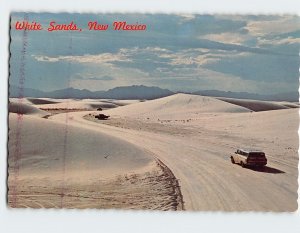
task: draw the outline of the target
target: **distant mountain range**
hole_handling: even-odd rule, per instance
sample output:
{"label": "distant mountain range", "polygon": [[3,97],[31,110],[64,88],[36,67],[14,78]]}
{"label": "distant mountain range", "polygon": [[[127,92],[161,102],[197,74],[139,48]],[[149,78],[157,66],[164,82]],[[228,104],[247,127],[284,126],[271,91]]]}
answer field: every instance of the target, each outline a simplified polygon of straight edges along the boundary
{"label": "distant mountain range", "polygon": [[282,93],[270,95],[264,95],[251,93],[245,92],[237,92],[213,90],[205,90],[201,91],[197,91],[192,93],[195,94],[204,96],[223,97],[231,98],[244,99],[262,100],[269,101],[283,101],[298,102],[299,100],[299,93],[297,92],[292,92]]}
{"label": "distant mountain range", "polygon": [[[47,92],[29,88],[24,88],[21,90],[17,86],[11,85],[9,89],[9,97],[19,97],[22,93],[24,97],[49,98],[71,98],[82,99],[86,98],[99,99],[145,99],[149,100],[168,96],[177,93],[171,91],[167,89],[162,89],[158,87],[151,87],[140,85],[127,86],[119,87],[114,88],[107,91],[90,91],[86,89],[81,90],[73,88],[69,88]],[[298,92],[293,92],[268,95],[255,94],[246,92],[237,92],[213,90],[205,90],[201,91],[198,91],[186,94],[192,94],[205,96],[222,97],[244,99],[264,100],[283,101],[298,102],[299,98]]]}
{"label": "distant mountain range", "polygon": [[86,98],[99,99],[145,99],[149,100],[169,96],[175,93],[171,91],[166,89],[162,89],[157,87],[149,87],[141,85],[126,86],[122,87],[118,87],[111,89],[107,91],[95,91],[93,92],[86,89],[81,90],[73,88],[69,88],[47,92],[42,91],[29,88],[25,88],[21,89],[13,85],[11,85],[9,89],[9,97],[18,97],[22,94],[24,97],[49,98],[71,98],[82,99]]}

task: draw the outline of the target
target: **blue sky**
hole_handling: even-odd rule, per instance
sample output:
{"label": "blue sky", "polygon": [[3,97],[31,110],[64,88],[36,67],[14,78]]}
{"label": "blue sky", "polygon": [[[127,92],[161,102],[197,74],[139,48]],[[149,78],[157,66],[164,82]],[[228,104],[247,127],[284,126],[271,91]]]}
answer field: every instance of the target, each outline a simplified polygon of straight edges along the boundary
{"label": "blue sky", "polygon": [[[211,15],[127,14],[69,14],[31,13],[27,15],[29,21],[38,21],[46,29],[51,21],[68,24],[73,20],[78,26],[83,28],[82,32],[59,31],[55,32],[41,31],[29,31],[25,40],[23,31],[18,31],[14,29],[15,22],[24,20],[24,13],[13,13],[11,17],[10,72],[10,84],[18,85],[20,76],[20,64],[25,61],[25,87],[47,91],[71,87],[80,89],[99,90],[105,90],[118,86],[139,85],[156,86],[176,91],[192,91],[213,89],[227,91],[244,91],[262,94],[269,94],[294,91],[298,91],[299,73],[300,23],[299,17],[290,15],[274,16]],[[89,21],[98,21],[99,23],[111,25],[115,21],[126,21],[133,24],[137,22],[148,26],[146,31],[89,31],[86,26]],[[22,61],[23,40],[27,41],[25,60]]]}

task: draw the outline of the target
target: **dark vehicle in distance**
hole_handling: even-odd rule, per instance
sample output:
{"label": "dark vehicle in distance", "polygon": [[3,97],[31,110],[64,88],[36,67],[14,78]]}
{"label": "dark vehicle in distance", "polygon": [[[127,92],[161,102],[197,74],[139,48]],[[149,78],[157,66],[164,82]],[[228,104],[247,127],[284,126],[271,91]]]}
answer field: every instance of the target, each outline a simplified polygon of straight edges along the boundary
{"label": "dark vehicle in distance", "polygon": [[94,117],[97,118],[99,120],[107,120],[110,116],[103,114],[99,114]]}
{"label": "dark vehicle in distance", "polygon": [[230,156],[232,164],[239,164],[243,167],[252,166],[262,167],[266,165],[267,163],[267,159],[264,152],[259,150],[247,149],[238,149],[234,154]]}

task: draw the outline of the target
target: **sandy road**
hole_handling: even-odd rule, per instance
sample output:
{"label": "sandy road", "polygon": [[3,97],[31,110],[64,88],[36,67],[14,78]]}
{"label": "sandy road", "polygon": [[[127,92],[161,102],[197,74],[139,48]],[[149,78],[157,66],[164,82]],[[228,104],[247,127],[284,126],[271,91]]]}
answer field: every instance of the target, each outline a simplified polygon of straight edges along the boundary
{"label": "sandy road", "polygon": [[230,137],[224,137],[224,134],[217,131],[202,130],[201,135],[176,135],[142,131],[115,127],[88,121],[82,118],[87,112],[76,112],[65,114],[59,114],[52,117],[48,120],[59,121],[65,121],[66,116],[69,118],[68,123],[78,127],[84,127],[117,137],[150,151],[168,166],[179,180],[186,210],[247,211],[294,211],[297,207],[297,168],[296,159],[286,162],[283,158],[269,157],[268,168],[262,171],[258,171],[249,169],[244,169],[239,166],[231,164],[229,160],[229,153],[232,152],[237,145],[245,143],[246,138]]}

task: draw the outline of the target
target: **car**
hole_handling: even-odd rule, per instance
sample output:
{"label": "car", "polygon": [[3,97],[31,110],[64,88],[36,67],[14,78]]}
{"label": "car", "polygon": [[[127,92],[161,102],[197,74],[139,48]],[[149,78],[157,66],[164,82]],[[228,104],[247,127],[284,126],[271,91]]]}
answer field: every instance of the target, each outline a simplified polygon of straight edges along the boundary
{"label": "car", "polygon": [[103,114],[99,114],[94,117],[97,118],[99,120],[106,120],[111,116]]}
{"label": "car", "polygon": [[235,153],[234,154],[230,156],[231,162],[234,164],[239,164],[243,167],[248,167],[252,166],[261,167],[265,166],[267,163],[267,159],[264,152],[260,150],[250,149],[237,149]]}

